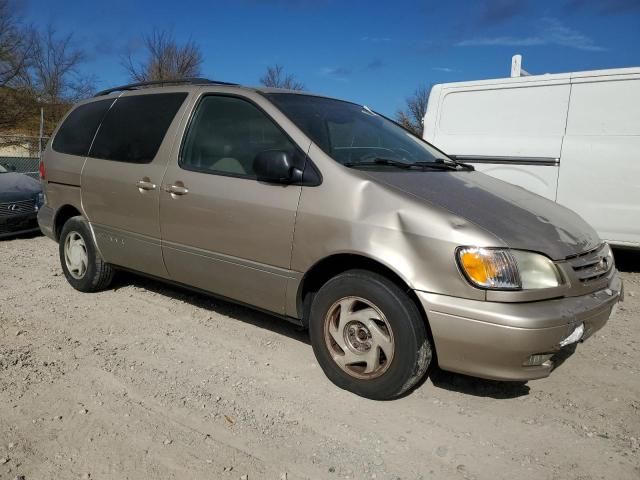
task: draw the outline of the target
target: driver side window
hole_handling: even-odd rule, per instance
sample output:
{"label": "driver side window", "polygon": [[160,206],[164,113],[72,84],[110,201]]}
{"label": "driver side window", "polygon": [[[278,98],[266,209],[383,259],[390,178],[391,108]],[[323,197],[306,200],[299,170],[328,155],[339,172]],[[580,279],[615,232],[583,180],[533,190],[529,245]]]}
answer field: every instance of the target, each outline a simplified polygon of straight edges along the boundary
{"label": "driver side window", "polygon": [[256,179],[253,169],[253,161],[258,154],[266,150],[284,150],[293,153],[297,150],[295,146],[271,119],[263,112],[248,101],[236,97],[211,95],[204,97],[198,106],[187,132],[179,165],[184,169],[216,174]]}

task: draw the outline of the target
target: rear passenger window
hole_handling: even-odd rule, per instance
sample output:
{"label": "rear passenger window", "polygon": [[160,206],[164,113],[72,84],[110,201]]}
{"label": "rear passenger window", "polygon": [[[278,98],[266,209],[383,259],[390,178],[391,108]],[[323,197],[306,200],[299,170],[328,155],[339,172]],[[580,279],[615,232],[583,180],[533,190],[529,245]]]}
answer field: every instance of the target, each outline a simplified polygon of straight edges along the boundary
{"label": "rear passenger window", "polygon": [[285,150],[294,154],[297,148],[271,119],[265,113],[249,102],[235,97],[215,96],[207,96],[200,102],[185,139],[180,164],[185,169],[225,175],[254,178],[253,162],[258,153],[267,150]]}
{"label": "rear passenger window", "polygon": [[72,111],[65,120],[56,134],[52,144],[52,148],[59,153],[86,157],[99,124],[109,107],[113,103],[113,99],[108,99],[89,103],[79,106]]}
{"label": "rear passenger window", "polygon": [[150,163],[154,158],[174,117],[187,96],[187,93],[166,93],[162,94],[147,94],[119,98],[109,111],[102,123],[99,130],[89,156],[95,158],[134,163]]}

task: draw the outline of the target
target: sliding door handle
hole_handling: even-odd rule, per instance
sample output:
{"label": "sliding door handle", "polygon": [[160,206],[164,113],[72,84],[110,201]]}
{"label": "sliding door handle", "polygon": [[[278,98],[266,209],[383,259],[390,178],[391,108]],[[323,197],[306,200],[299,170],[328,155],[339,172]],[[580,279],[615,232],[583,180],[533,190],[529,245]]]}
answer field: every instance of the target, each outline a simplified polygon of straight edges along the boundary
{"label": "sliding door handle", "polygon": [[156,184],[146,180],[139,180],[136,184],[137,188],[141,190],[142,191],[151,191],[156,189],[157,188]]}
{"label": "sliding door handle", "polygon": [[165,191],[172,194],[173,195],[183,195],[187,194],[189,190],[186,187],[178,185],[170,185],[165,187]]}

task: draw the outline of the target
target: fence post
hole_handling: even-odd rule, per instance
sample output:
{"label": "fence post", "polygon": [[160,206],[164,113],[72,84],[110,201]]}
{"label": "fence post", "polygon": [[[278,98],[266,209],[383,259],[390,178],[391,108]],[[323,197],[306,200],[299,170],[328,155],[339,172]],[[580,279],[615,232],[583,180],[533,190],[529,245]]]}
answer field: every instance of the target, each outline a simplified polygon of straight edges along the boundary
{"label": "fence post", "polygon": [[42,151],[42,146],[43,130],[44,114],[44,110],[41,106],[40,119],[39,142],[38,159],[41,159]]}

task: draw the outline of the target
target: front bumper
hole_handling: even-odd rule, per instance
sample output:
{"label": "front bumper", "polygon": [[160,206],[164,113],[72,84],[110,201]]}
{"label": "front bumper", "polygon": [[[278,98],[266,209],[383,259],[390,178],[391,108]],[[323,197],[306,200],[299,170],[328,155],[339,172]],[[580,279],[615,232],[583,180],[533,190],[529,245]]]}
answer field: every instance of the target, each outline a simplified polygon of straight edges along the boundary
{"label": "front bumper", "polygon": [[522,366],[534,354],[555,354],[558,359],[576,346],[561,348],[559,343],[567,337],[583,322],[584,326],[582,342],[605,325],[616,303],[622,299],[623,293],[622,283],[616,272],[611,279],[608,288],[583,296],[524,303],[503,303],[472,300],[416,291],[427,315],[433,336],[439,365],[441,369],[489,379],[523,381],[546,377],[550,374],[556,364],[553,358],[538,366]]}
{"label": "front bumper", "polygon": [[19,234],[37,231],[40,229],[39,228],[36,217],[36,212],[34,211],[33,213],[11,216],[0,217],[0,238],[4,238],[14,236]]}

